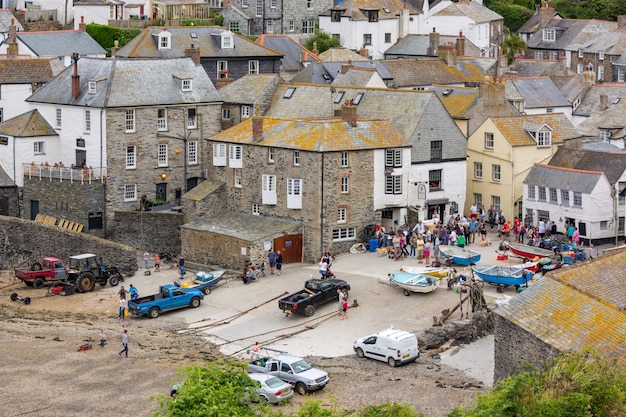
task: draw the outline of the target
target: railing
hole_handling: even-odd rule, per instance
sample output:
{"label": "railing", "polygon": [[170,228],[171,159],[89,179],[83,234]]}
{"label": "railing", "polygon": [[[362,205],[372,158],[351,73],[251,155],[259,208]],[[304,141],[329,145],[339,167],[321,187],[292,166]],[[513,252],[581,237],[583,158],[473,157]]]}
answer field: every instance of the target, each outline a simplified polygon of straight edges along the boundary
{"label": "railing", "polygon": [[63,182],[63,181],[87,183],[98,182],[106,182],[107,167],[66,167],[26,164],[22,164],[24,176],[33,179],[56,181]]}

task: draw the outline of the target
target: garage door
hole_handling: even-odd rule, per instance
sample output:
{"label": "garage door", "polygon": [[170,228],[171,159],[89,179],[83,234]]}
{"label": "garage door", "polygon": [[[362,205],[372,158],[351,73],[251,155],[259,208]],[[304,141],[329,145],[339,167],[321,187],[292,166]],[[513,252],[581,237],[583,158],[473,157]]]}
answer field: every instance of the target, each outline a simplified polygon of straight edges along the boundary
{"label": "garage door", "polygon": [[302,237],[301,233],[296,235],[289,235],[283,236],[279,238],[274,239],[274,250],[276,251],[280,250],[283,255],[283,263],[293,263],[302,261]]}

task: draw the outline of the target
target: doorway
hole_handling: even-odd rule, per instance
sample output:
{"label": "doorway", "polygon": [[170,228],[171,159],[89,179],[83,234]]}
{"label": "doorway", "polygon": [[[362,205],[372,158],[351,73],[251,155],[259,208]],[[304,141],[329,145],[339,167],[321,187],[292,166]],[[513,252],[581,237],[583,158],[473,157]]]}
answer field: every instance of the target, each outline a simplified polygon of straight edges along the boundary
{"label": "doorway", "polygon": [[82,167],[84,163],[85,165],[86,163],[86,150],[78,150],[77,148],[76,153],[76,159],[75,166],[78,167]]}
{"label": "doorway", "polygon": [[274,239],[273,246],[274,244],[274,251],[278,251],[280,250],[283,255],[283,263],[293,263],[302,261],[302,237],[301,233],[296,235],[287,235]]}
{"label": "doorway", "polygon": [[155,200],[160,200],[164,202],[167,201],[167,183],[157,183],[156,186]]}
{"label": "doorway", "polygon": [[39,201],[37,200],[30,200],[30,220],[35,220],[37,216],[39,213]]}

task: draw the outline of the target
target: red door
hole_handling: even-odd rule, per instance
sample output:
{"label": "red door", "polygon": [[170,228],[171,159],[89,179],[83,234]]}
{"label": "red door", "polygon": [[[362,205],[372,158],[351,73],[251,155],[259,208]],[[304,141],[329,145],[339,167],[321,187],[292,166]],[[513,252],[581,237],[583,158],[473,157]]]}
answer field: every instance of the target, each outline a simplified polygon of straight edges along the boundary
{"label": "red door", "polygon": [[301,233],[296,235],[287,235],[274,239],[274,251],[280,251],[283,255],[283,264],[289,263],[302,262],[302,237]]}

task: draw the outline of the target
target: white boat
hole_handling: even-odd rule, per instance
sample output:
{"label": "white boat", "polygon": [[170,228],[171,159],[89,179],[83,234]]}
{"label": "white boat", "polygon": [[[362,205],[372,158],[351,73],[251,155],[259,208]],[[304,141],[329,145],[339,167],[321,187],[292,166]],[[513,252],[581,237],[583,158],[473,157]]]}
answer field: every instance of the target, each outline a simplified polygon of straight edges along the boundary
{"label": "white boat", "polygon": [[441,280],[438,278],[430,275],[414,274],[406,272],[395,272],[388,275],[390,279],[390,284],[393,286],[397,286],[404,289],[404,296],[409,296],[410,292],[427,293],[432,292],[440,286]]}
{"label": "white boat", "polygon": [[409,272],[407,273],[426,275],[433,276],[438,278],[442,278],[448,275],[449,272],[447,268],[443,268],[426,266],[402,266],[401,269],[402,272]]}

